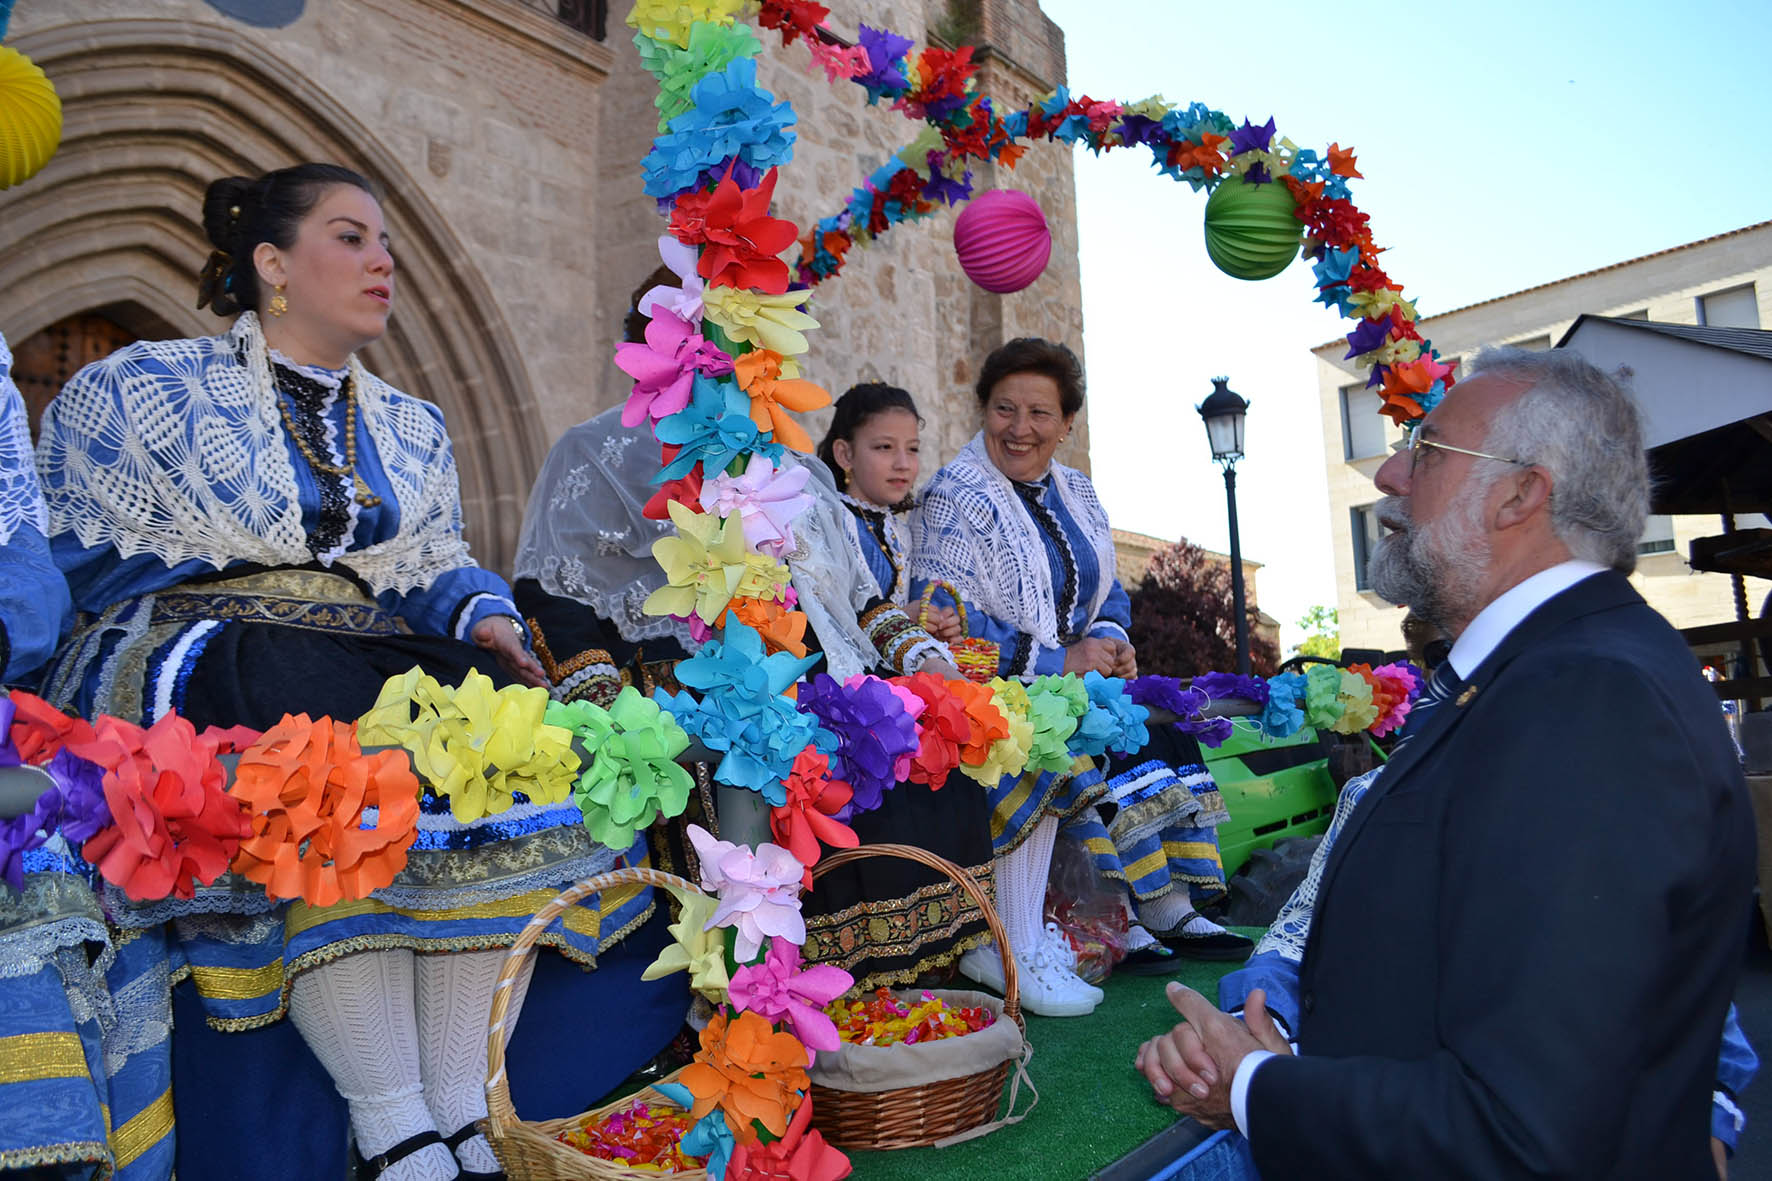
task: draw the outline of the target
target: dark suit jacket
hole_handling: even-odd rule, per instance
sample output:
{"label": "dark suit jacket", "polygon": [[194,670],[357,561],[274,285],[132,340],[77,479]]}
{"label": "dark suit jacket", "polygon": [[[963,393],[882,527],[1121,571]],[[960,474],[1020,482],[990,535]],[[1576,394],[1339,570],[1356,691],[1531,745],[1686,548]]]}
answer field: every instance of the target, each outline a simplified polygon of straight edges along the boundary
{"label": "dark suit jacket", "polygon": [[1607,571],[1578,583],[1533,611],[1467,680],[1476,690],[1438,708],[1382,774],[1334,846],[1321,885],[1300,979],[1302,1058],[1268,1060],[1255,1074],[1246,1106],[1255,1157],[1264,1179],[1581,1177],[1678,1179],[1714,1177],[1707,1130],[1720,1027],[1738,972],[1754,870],[1754,817],[1716,699],[1679,636],[1619,575]]}

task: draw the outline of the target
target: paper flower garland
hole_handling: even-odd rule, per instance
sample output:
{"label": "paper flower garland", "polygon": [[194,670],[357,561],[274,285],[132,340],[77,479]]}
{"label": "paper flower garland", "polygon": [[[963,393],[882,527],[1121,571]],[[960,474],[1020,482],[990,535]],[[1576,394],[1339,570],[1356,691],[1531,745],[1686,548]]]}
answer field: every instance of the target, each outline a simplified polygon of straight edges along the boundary
{"label": "paper flower garland", "polygon": [[647,324],[644,343],[625,342],[617,346],[615,364],[636,380],[622,415],[623,426],[631,428],[649,419],[658,420],[680,412],[689,404],[695,374],[714,377],[732,372],[732,359],[693,330],[690,322],[661,307]]}
{"label": "paper flower garland", "polygon": [[[264,886],[270,901],[300,898],[317,907],[367,897],[373,890],[389,885],[406,863],[407,851],[416,837],[420,788],[406,755],[395,750],[363,755],[350,724],[288,715],[242,755],[229,792],[250,814],[250,833],[241,842],[231,864],[237,873]],[[365,827],[364,812],[375,808],[376,823]]]}

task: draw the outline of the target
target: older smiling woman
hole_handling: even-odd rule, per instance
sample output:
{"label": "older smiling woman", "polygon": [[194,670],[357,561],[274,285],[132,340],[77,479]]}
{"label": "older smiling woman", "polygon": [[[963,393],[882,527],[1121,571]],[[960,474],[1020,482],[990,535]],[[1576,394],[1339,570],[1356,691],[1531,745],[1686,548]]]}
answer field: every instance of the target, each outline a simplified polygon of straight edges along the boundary
{"label": "older smiling woman", "polygon": [[[1117,579],[1110,525],[1087,476],[1052,459],[1083,406],[1082,365],[1066,346],[1036,338],[1019,338],[1000,347],[985,362],[976,387],[984,428],[928,485],[914,521],[912,571],[917,591],[936,580],[953,585],[965,603],[969,631],[999,644],[1001,676],[1073,673],[1136,676],[1137,656],[1128,638],[1129,598]],[[1036,988],[1061,996],[1087,997],[1059,942],[1039,927],[1048,863],[1061,823],[1082,839],[1104,872],[1128,885],[1145,928],[1178,953],[1201,958],[1242,958],[1251,944],[1202,918],[1192,906],[1222,894],[1224,883],[1213,827],[1226,817],[1218,793],[1193,740],[1161,726],[1143,751],[1107,762],[1105,780],[1081,761],[1071,775],[1007,779],[991,792],[999,899],[1013,949]],[[961,966],[995,984],[990,957],[974,956]]]}

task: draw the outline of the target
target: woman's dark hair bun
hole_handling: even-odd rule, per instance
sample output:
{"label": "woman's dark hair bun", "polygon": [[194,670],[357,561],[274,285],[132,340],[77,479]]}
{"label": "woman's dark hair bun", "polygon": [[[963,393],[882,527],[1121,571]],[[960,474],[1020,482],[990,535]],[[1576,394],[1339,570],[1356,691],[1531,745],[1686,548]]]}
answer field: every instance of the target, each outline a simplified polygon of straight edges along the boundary
{"label": "woman's dark hair bun", "polygon": [[218,178],[207,187],[203,204],[203,225],[206,236],[215,249],[233,254],[243,204],[253,183],[251,178],[239,176]]}

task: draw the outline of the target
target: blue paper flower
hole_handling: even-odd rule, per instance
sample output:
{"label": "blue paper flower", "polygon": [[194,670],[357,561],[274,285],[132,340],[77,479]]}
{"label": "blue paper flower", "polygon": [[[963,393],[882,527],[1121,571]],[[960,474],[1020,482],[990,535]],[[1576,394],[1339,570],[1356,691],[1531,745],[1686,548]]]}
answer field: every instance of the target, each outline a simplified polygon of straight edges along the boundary
{"label": "blue paper flower", "polygon": [[710,640],[692,657],[679,663],[673,674],[680,683],[705,692],[727,689],[758,698],[778,696],[819,662],[818,654],[797,658],[785,651],[769,654],[758,632],[734,616],[729,616],[720,640]]}
{"label": "blue paper flower", "polygon": [[1304,714],[1301,705],[1305,693],[1306,683],[1304,676],[1295,672],[1287,672],[1271,678],[1267,681],[1269,695],[1259,723],[1264,733],[1271,738],[1285,738],[1303,728]]}
{"label": "blue paper flower", "polygon": [[1130,755],[1150,742],[1147,726],[1148,710],[1127,696],[1127,684],[1123,679],[1106,677],[1092,669],[1082,678],[1089,701],[1089,708],[1079,721],[1078,727],[1070,742],[1072,753],[1097,757],[1109,751]]}
{"label": "blue paper flower", "polygon": [[789,102],[774,103],[772,94],[757,87],[755,60],[743,57],[702,78],[691,91],[694,107],[675,117],[642,162],[645,192],[656,198],[666,198],[695,187],[707,170],[722,176],[727,162],[736,159],[762,174],[792,158],[794,114]]}
{"label": "blue paper flower", "polygon": [[655,433],[660,442],[681,446],[679,453],[651,479],[655,485],[686,476],[697,463],[701,463],[705,474],[712,477],[741,455],[759,453],[778,459],[782,448],[761,435],[750,413],[750,401],[732,378],[715,378],[699,373],[694,376],[692,400],[684,409],[656,422]]}

